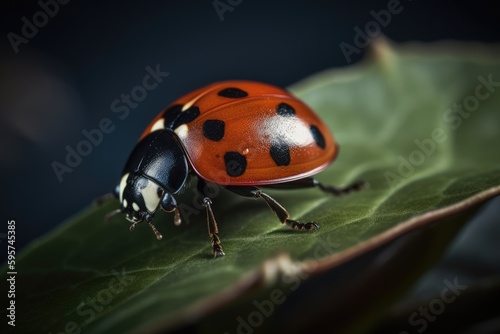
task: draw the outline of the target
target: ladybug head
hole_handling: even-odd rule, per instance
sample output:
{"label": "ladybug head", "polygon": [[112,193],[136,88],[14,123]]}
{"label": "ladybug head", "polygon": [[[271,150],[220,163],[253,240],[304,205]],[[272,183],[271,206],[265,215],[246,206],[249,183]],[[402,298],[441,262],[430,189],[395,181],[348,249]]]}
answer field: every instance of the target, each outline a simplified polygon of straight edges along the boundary
{"label": "ladybug head", "polygon": [[160,205],[162,209],[168,212],[175,212],[175,223],[180,224],[180,216],[175,199],[170,193],[166,191],[154,181],[145,177],[139,173],[126,173],[122,178],[120,183],[115,190],[115,195],[120,199],[120,209],[115,211],[125,214],[126,219],[132,223],[130,230],[134,230],[136,225],[140,223],[145,222],[149,224],[156,236],[158,240],[162,240],[162,235],[158,231],[152,222],[155,213]]}

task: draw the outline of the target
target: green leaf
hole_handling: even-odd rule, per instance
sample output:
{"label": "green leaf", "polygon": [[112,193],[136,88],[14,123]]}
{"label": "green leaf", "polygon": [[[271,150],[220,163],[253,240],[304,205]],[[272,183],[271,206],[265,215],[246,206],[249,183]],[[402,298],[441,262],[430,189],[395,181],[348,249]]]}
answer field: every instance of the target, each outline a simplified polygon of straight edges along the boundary
{"label": "green leaf", "polygon": [[[57,332],[114,333],[163,331],[199,322],[201,331],[209,331],[209,325],[232,306],[239,312],[253,311],[253,296],[269,296],[275,287],[282,287],[295,278],[306,287],[314,282],[328,290],[331,286],[315,277],[322,273],[334,279],[340,275],[335,269],[385,247],[394,247],[397,238],[399,252],[386,252],[384,260],[377,265],[370,266],[372,277],[385,277],[386,282],[377,294],[365,299],[367,309],[359,309],[365,329],[373,320],[373,310],[379,308],[404,286],[399,283],[416,278],[434,260],[470,215],[488,199],[500,193],[500,156],[497,151],[500,140],[500,52],[475,44],[475,51],[465,50],[469,45],[450,48],[431,46],[390,47],[382,39],[372,47],[373,55],[361,64],[345,69],[336,69],[315,75],[292,87],[292,91],[318,112],[331,128],[342,149],[338,160],[318,177],[322,182],[343,186],[360,179],[369,182],[371,188],[341,197],[328,196],[315,189],[296,191],[269,191],[294,217],[304,221],[316,220],[322,226],[318,231],[303,233],[287,230],[268,209],[263,201],[252,201],[236,198],[222,189],[213,201],[225,257],[213,260],[206,230],[205,214],[193,189],[188,189],[180,198],[190,209],[181,226],[173,226],[171,215],[158,214],[154,222],[165,238],[158,242],[147,226],[140,226],[131,234],[122,216],[105,224],[103,216],[118,206],[115,200],[98,207],[89,207],[25,249],[18,257],[16,290],[17,322],[10,332]],[[304,319],[314,319],[314,314],[328,317],[328,308],[334,300],[358,298],[354,283],[364,281],[349,275],[332,290],[313,308],[308,299],[304,305]],[[219,321],[219,330],[237,332],[237,314],[244,318],[250,313],[236,313]],[[342,328],[355,328],[344,317]],[[465,105],[460,113],[452,110],[455,104]],[[291,289],[283,289],[285,295],[294,294]]]}

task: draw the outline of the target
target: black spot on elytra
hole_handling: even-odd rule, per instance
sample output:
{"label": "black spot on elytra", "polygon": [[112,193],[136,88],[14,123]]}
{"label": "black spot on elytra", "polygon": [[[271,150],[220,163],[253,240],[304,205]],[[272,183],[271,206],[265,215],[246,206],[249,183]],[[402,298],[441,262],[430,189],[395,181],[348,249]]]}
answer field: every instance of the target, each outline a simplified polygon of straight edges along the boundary
{"label": "black spot on elytra", "polygon": [[245,172],[247,164],[246,157],[241,154],[237,152],[226,152],[224,156],[224,158],[226,169],[227,175],[235,177],[240,176]]}
{"label": "black spot on elytra", "polygon": [[218,93],[219,96],[230,98],[242,98],[248,96],[248,93],[238,88],[234,88],[230,87],[232,88],[227,88],[220,91]]}
{"label": "black spot on elytra", "polygon": [[165,128],[172,129],[174,128],[174,123],[181,113],[181,112],[183,105],[174,105],[165,110],[163,114],[164,124]]}
{"label": "black spot on elytra", "polygon": [[310,127],[310,131],[315,142],[320,148],[324,149],[326,145],[324,137],[321,132],[315,125],[311,125]]}
{"label": "black spot on elytra", "polygon": [[171,130],[175,129],[181,125],[189,123],[196,119],[200,114],[200,109],[196,106],[192,106],[186,110],[182,112],[183,105],[174,105],[166,110],[163,114],[164,122],[166,129],[171,129]]}
{"label": "black spot on elytra", "polygon": [[278,141],[273,142],[270,149],[270,154],[273,160],[276,164],[278,166],[288,166],[290,163],[290,148],[288,144],[282,140],[278,140]]}
{"label": "black spot on elytra", "polygon": [[206,120],[203,125],[203,135],[207,138],[214,141],[218,141],[222,139],[224,137],[224,133],[225,125],[224,121],[218,120]]}
{"label": "black spot on elytra", "polygon": [[295,110],[293,107],[286,103],[281,103],[277,106],[276,110],[278,114],[279,115],[285,117],[291,117],[295,116]]}
{"label": "black spot on elytra", "polygon": [[164,192],[162,188],[161,187],[157,187],[157,196],[160,198],[162,198]]}
{"label": "black spot on elytra", "polygon": [[181,125],[189,123],[193,121],[200,115],[200,111],[198,107],[196,106],[191,106],[191,107],[182,112],[181,113],[175,122],[174,127],[174,129],[180,126]]}

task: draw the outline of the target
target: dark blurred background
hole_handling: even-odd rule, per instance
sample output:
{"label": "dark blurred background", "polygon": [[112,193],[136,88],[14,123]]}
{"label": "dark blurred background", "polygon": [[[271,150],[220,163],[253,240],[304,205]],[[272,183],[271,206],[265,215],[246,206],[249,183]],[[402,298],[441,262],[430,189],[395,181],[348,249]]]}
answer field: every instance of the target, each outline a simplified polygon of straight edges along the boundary
{"label": "dark blurred background", "polygon": [[[218,1],[220,14],[215,8],[213,1],[80,1],[33,0],[29,1],[3,1],[1,5],[0,84],[0,147],[1,209],[4,219],[16,219],[16,246],[20,248],[88,205],[95,198],[113,189],[120,176],[123,165],[130,151],[145,127],[158,112],[180,95],[214,81],[232,79],[250,79],[285,86],[324,69],[347,66],[360,60],[365,50],[346,58],[339,45],[343,42],[354,45],[355,27],[363,29],[366,23],[374,20],[371,11],[386,10],[390,1],[346,1],[292,0],[286,1],[226,0]],[[394,41],[476,40],[491,43],[500,41],[500,12],[491,6],[492,1],[458,1],[402,0],[398,8],[402,8],[380,32]],[[52,165],[56,161],[66,166],[67,145],[74,150],[85,137],[82,131],[98,129],[103,118],[110,118],[113,128],[93,145],[90,152],[68,172],[57,177]],[[140,96],[143,79],[148,73],[147,66],[170,74],[144,96]],[[128,115],[113,112],[112,103],[118,99],[114,107],[125,107],[121,96],[132,92],[144,100],[130,105]],[[52,15],[38,14],[44,5]],[[35,21],[40,27],[28,26]]]}

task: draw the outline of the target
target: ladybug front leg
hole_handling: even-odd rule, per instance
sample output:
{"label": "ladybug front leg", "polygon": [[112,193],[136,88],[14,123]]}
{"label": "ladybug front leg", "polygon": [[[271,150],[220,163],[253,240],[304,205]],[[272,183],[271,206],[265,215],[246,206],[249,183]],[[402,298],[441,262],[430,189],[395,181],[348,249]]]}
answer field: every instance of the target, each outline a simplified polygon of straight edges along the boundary
{"label": "ladybug front leg", "polygon": [[260,198],[264,199],[271,210],[276,214],[280,221],[282,223],[286,224],[293,229],[302,231],[307,230],[314,230],[319,228],[318,224],[314,222],[303,223],[290,219],[289,220],[290,215],[284,207],[280,204],[273,198],[267,194],[263,192],[258,188],[253,186],[226,186],[226,188],[232,192],[241,196],[255,199]]}
{"label": "ladybug front leg", "polygon": [[212,203],[210,199],[205,192],[206,187],[206,183],[203,179],[199,179],[197,187],[198,190],[204,197],[202,202],[204,207],[206,208],[207,218],[208,232],[211,239],[212,247],[212,251],[215,257],[221,257],[225,255],[220,243],[220,239],[218,235],[218,227],[212,208]]}

